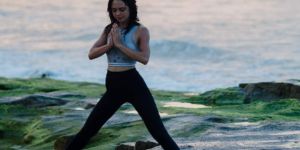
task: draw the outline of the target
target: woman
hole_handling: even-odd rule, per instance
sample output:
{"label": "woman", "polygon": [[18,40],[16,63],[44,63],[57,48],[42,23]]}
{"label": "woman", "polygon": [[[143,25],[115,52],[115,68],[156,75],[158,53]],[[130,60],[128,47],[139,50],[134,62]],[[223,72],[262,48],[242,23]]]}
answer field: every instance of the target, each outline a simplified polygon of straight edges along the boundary
{"label": "woman", "polygon": [[137,61],[145,65],[148,63],[150,55],[149,42],[149,32],[146,27],[138,23],[136,0],[109,0],[107,9],[111,22],[104,30],[101,36],[91,49],[89,53],[89,58],[94,59],[99,57],[106,53],[108,58],[108,68],[106,76],[106,88],[107,90],[101,99],[94,108],[88,118],[83,127],[70,143],[67,148],[69,150],[73,150],[82,149],[88,142],[99,130],[110,117],[117,111],[120,106],[126,102],[131,103],[137,111],[143,120],[148,130],[151,134],[165,150],[179,150],[179,148],[169,135],[161,120],[154,100],[146,84],[135,68],[135,63]]}

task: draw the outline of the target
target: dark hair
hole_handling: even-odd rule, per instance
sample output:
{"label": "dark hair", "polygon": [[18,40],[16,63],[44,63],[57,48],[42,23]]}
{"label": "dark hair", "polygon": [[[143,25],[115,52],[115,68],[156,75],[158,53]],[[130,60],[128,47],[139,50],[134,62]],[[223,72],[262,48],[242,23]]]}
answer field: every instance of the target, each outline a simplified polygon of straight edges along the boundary
{"label": "dark hair", "polygon": [[[132,26],[133,27],[135,25],[139,25],[141,24],[137,22],[139,21],[137,14],[137,9],[136,0],[122,0],[129,9],[129,22],[127,28],[126,26],[125,34],[128,33]],[[109,18],[110,16],[111,23],[105,27],[105,33],[107,34],[109,33],[111,29],[113,24],[117,22],[117,20],[113,17],[112,8],[112,4],[113,0],[109,0],[107,8],[107,12],[109,13]]]}

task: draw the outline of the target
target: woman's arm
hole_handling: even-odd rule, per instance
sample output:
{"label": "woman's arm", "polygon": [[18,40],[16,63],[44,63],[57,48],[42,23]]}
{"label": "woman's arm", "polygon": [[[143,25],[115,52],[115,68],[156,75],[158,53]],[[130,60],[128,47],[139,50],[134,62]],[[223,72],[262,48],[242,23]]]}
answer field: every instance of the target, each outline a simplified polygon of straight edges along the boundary
{"label": "woman's arm", "polygon": [[150,56],[150,50],[149,45],[150,37],[148,29],[145,27],[141,26],[141,27],[138,32],[137,37],[137,41],[140,51],[137,52],[130,49],[120,42],[119,37],[120,36],[117,31],[116,33],[116,28],[114,28],[113,33],[113,37],[114,45],[127,55],[129,57],[140,62],[145,65],[148,63]]}
{"label": "woman's arm", "polygon": [[[100,37],[95,43],[90,50],[88,56],[90,60],[97,58],[101,56],[110,49],[111,49],[113,45],[111,37],[111,33],[110,32],[108,36],[106,35],[105,31],[103,31]],[[107,37],[110,37],[108,38],[108,42],[107,40]]]}

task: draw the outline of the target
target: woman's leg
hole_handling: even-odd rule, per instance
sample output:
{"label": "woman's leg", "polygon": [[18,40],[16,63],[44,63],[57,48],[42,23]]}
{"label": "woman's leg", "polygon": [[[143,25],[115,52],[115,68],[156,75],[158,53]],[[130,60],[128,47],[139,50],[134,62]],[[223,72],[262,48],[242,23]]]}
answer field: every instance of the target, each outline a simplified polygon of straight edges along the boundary
{"label": "woman's leg", "polygon": [[120,107],[123,103],[122,101],[108,92],[106,92],[101,99],[96,105],[92,111],[87,119],[87,120],[82,128],[70,143],[66,149],[67,150],[80,150],[84,148],[84,147],[92,137],[96,134],[105,123]]}
{"label": "woman's leg", "polygon": [[148,130],[155,140],[162,146],[164,150],[179,150],[179,148],[172,138],[170,136],[165,128],[161,119],[155,103],[153,98],[149,90],[145,84],[141,86],[135,95],[135,97],[131,102],[132,104],[138,112],[141,117],[143,120]]}

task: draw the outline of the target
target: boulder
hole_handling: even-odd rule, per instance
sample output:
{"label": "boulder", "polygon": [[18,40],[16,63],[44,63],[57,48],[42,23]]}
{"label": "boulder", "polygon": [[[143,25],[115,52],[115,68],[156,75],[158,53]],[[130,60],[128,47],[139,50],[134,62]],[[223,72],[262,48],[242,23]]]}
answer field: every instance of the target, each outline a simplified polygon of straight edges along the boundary
{"label": "boulder", "polygon": [[269,101],[281,99],[291,98],[300,99],[300,85],[295,84],[291,83],[287,83],[279,82],[281,83],[271,82],[262,82],[260,83],[244,83],[239,85],[240,89],[241,87],[245,93],[246,97],[245,95],[244,103],[250,103],[255,99],[259,99]]}

